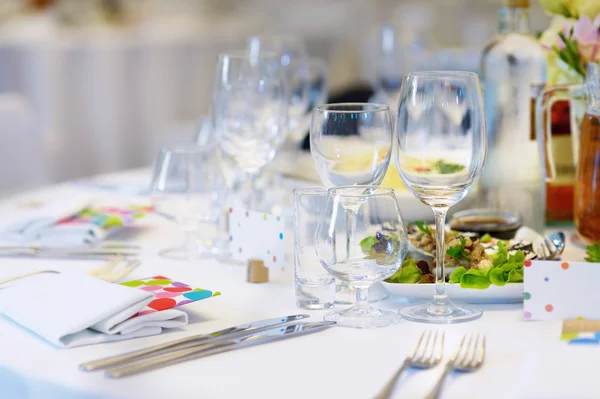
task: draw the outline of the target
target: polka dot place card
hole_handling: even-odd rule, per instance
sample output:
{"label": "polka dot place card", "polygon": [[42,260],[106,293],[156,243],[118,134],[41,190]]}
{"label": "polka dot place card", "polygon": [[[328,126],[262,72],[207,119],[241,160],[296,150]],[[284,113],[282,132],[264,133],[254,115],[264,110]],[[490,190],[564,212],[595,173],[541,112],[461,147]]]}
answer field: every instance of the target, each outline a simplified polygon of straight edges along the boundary
{"label": "polka dot place card", "polygon": [[281,269],[284,267],[285,241],[284,223],[283,219],[279,216],[254,211],[250,211],[240,208],[230,208],[229,213],[229,246],[232,258],[238,260],[245,262],[251,259],[259,259],[263,261],[265,266],[269,268],[277,268]]}
{"label": "polka dot place card", "polygon": [[600,320],[600,309],[597,305],[600,301],[600,290],[598,289],[600,280],[600,264],[596,263],[556,261],[524,261],[524,318],[531,320],[565,320],[581,318],[595,320]]}

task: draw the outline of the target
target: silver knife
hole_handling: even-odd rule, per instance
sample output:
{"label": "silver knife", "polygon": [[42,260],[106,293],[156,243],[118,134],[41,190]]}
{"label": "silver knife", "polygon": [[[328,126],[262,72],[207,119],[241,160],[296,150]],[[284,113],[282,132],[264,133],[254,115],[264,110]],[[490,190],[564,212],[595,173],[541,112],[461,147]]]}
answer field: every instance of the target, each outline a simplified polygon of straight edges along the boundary
{"label": "silver knife", "polygon": [[302,322],[286,326],[278,326],[269,330],[232,340],[218,342],[209,346],[203,345],[183,350],[163,356],[156,357],[146,360],[129,364],[117,368],[106,370],[105,376],[111,378],[119,378],[164,367],[175,364],[195,359],[202,358],[238,349],[274,342],[312,333],[322,331],[335,325],[335,322],[322,321],[324,322]]}
{"label": "silver knife", "polygon": [[102,248],[60,248],[38,247],[0,247],[0,256],[26,256],[44,258],[75,258],[79,259],[96,258],[105,258],[117,256],[131,257],[132,256],[138,256],[140,253],[133,251],[124,249]]}
{"label": "silver knife", "polygon": [[139,350],[83,363],[79,366],[80,370],[87,371],[91,371],[115,366],[135,360],[161,354],[172,350],[176,347],[180,349],[188,348],[206,342],[215,342],[234,339],[244,336],[246,336],[250,333],[256,333],[270,329],[274,326],[283,326],[292,322],[308,318],[307,314],[294,315],[279,317],[238,325],[207,334],[200,334],[171,341],[149,347]]}

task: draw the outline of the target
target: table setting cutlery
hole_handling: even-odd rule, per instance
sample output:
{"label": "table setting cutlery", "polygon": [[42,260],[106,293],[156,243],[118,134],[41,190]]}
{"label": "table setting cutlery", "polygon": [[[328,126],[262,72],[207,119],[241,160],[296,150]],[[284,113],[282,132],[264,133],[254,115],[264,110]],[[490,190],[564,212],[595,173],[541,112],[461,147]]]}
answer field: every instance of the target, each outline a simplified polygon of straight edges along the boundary
{"label": "table setting cutlery", "polygon": [[191,360],[258,345],[266,344],[321,331],[334,326],[336,322],[314,322],[298,321],[307,317],[307,315],[295,315],[279,318],[270,319],[230,328],[206,335],[201,335],[174,341],[137,351],[125,354],[83,363],[79,368],[84,371],[91,371],[101,369],[106,369],[105,376],[111,378],[119,378]]}
{"label": "table setting cutlery", "polygon": [[426,397],[426,399],[436,399],[440,397],[445,380],[448,375],[451,371],[459,371],[467,373],[473,372],[477,370],[483,365],[485,356],[485,345],[486,347],[485,335],[481,334],[474,335],[467,333],[463,337],[457,349],[450,358],[446,364],[444,371],[440,377],[432,390]]}
{"label": "table setting cutlery", "polygon": [[0,257],[28,257],[39,258],[62,259],[98,259],[111,258],[116,256],[127,257],[139,256],[139,252],[137,248],[131,247],[120,248],[116,247],[105,247],[101,246],[95,247],[52,247],[37,245],[30,245],[28,246],[0,246]]}
{"label": "table setting cutlery", "polygon": [[[122,258],[115,258],[97,267],[91,269],[86,272],[89,275],[104,281],[112,283],[117,282],[129,274],[143,262],[136,260],[126,260]],[[57,270],[45,269],[47,270],[39,270],[21,274],[0,280],[0,290],[2,285],[11,282],[27,277],[40,274],[49,273],[53,273],[57,274],[61,272]]]}
{"label": "table setting cutlery", "polygon": [[167,342],[131,352],[87,362],[80,365],[80,369],[86,371],[90,371],[119,365],[157,354],[161,354],[166,349],[183,349],[189,347],[184,345],[194,345],[210,341],[213,342],[224,339],[232,339],[245,334],[258,332],[270,329],[275,326],[283,326],[295,321],[306,319],[310,316],[306,314],[298,314],[289,316],[277,317],[243,324],[231,327],[205,334],[201,334]]}
{"label": "table setting cutlery", "polygon": [[388,382],[377,395],[375,399],[387,399],[391,398],[393,390],[405,369],[411,367],[421,369],[428,369],[437,366],[441,361],[443,352],[445,332],[440,333],[438,341],[438,330],[434,333],[428,331],[421,334],[419,339],[412,351],[405,359],[400,367]]}

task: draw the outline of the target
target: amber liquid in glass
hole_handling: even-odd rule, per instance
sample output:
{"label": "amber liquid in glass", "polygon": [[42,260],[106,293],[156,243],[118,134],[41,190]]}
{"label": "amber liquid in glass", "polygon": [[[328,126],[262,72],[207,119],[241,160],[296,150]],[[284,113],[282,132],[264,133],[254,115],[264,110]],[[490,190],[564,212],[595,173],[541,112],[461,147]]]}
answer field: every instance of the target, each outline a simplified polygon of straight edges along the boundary
{"label": "amber liquid in glass", "polygon": [[[546,183],[546,194],[545,217],[547,223],[556,222],[573,221],[575,174],[571,141],[570,118],[570,105],[569,101],[559,100],[554,103],[551,109],[551,118],[552,148],[556,174],[553,180]],[[531,140],[536,140],[535,119],[535,103],[536,99],[532,97],[531,104]],[[546,164],[546,170],[550,168],[549,164]],[[546,161],[548,156],[546,153]]]}
{"label": "amber liquid in glass", "polygon": [[575,191],[575,205],[574,209],[576,226],[581,237],[589,244],[600,240],[600,114],[597,115],[586,113],[583,119],[581,130],[580,152]]}

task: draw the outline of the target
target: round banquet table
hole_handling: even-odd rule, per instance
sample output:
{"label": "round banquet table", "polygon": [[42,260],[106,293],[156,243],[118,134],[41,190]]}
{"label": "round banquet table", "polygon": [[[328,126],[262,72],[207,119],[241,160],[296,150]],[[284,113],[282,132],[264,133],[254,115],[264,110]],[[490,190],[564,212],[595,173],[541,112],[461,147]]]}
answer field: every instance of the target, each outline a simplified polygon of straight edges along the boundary
{"label": "round banquet table", "polygon": [[[480,320],[464,324],[435,326],[401,321],[394,326],[371,330],[332,328],[320,333],[227,353],[181,364],[118,380],[106,380],[101,372],[82,373],[77,366],[84,361],[112,355],[195,334],[206,333],[250,321],[291,314],[310,313],[312,322],[321,320],[323,312],[302,310],[295,306],[292,247],[289,239],[285,270],[272,270],[269,283],[247,284],[245,267],[219,263],[215,260],[181,261],[167,260],[157,256],[158,250],[180,243],[177,226],[150,214],[140,222],[134,233],[121,234],[116,238],[141,244],[143,264],[128,277],[132,279],[161,274],[203,288],[220,291],[223,295],[186,305],[190,322],[185,328],[139,339],[67,349],[58,349],[5,318],[0,317],[0,398],[124,398],[255,398],[372,398],[395,371],[412,348],[421,332],[427,329],[443,330],[446,334],[445,359],[454,351],[461,337],[467,332],[487,334],[487,351],[485,365],[476,373],[451,375],[446,384],[443,398],[598,398],[598,381],[590,375],[600,356],[599,346],[569,346],[559,340],[561,322],[524,321],[520,304],[481,305],[485,312]],[[100,201],[126,200],[139,203],[148,199],[74,184],[62,184],[13,197],[0,204],[0,218],[8,205],[34,198],[41,200],[48,196],[67,195],[73,190],[87,191]],[[98,265],[97,261],[4,258],[0,264],[0,278],[36,269],[85,270]],[[403,398],[422,398],[429,392],[443,368],[439,366],[429,370],[408,370],[398,385],[394,397]],[[98,182],[142,187],[149,179],[146,170],[98,177]],[[564,259],[582,260],[585,251],[569,244]],[[398,309],[407,303],[401,298],[393,298],[378,304],[381,308]]]}

